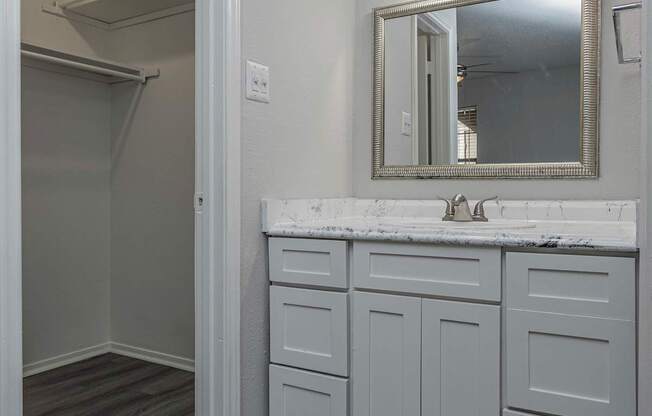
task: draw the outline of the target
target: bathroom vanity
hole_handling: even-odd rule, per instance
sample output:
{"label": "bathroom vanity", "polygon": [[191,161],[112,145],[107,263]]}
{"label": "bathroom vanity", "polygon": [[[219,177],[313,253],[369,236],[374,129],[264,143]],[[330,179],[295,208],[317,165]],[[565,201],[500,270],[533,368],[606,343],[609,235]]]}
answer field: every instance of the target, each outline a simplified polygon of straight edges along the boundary
{"label": "bathroom vanity", "polygon": [[519,416],[546,414],[565,416],[636,416],[636,284],[637,278],[636,203],[625,201],[602,202],[487,202],[487,223],[447,223],[440,221],[446,205],[438,201],[398,201],[333,199],[325,200],[263,200],[263,228],[269,239],[270,314],[270,415],[367,416],[446,416],[454,415]]}

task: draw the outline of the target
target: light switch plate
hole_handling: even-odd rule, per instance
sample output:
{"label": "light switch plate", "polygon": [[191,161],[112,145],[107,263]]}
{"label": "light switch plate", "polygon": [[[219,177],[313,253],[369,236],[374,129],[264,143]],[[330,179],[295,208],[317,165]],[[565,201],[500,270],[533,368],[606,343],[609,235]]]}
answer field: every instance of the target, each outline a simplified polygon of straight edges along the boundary
{"label": "light switch plate", "polygon": [[247,99],[264,103],[269,103],[271,98],[270,93],[270,76],[269,67],[252,61],[247,61],[246,70],[246,95]]}
{"label": "light switch plate", "polygon": [[401,134],[405,136],[411,136],[412,134],[412,113],[402,112],[401,129]]}

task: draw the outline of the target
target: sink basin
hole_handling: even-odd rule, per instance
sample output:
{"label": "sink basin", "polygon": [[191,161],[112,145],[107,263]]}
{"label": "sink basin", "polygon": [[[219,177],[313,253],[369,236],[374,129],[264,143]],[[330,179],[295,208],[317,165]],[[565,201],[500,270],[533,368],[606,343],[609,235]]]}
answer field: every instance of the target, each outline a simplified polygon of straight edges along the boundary
{"label": "sink basin", "polygon": [[467,230],[480,231],[485,230],[490,231],[494,231],[516,229],[520,229],[535,228],[535,224],[528,223],[523,221],[499,221],[479,222],[446,222],[436,219],[402,219],[397,221],[397,224],[403,227],[414,228],[425,228],[432,229],[432,228],[456,230],[462,231]]}

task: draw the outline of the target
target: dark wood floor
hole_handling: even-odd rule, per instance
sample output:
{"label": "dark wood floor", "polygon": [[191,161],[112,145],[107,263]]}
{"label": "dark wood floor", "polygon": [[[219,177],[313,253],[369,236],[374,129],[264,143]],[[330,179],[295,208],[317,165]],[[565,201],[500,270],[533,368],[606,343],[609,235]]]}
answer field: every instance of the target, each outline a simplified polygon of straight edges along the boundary
{"label": "dark wood floor", "polygon": [[194,415],[194,374],[164,366],[112,354],[106,354],[101,356],[26,378],[24,382],[24,416],[190,416]]}

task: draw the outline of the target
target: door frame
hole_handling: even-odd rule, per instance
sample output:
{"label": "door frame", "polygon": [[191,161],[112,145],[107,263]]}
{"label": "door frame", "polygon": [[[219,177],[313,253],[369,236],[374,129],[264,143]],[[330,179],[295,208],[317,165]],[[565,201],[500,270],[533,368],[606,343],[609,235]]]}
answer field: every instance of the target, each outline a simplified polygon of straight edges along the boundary
{"label": "door frame", "polygon": [[649,393],[652,388],[652,181],[650,177],[652,171],[652,53],[650,53],[652,46],[652,9],[648,2],[643,1],[641,18],[642,34],[642,96],[640,168],[640,202],[638,212],[638,228],[637,232],[639,248],[638,315],[638,416],[652,416],[652,398]]}
{"label": "door frame", "polygon": [[[200,416],[240,416],[240,95],[241,70],[240,65],[240,0],[196,0],[196,213],[195,218],[196,358],[196,414]],[[0,411],[3,416],[22,416],[22,371],[21,196],[21,120],[20,0],[5,0],[0,5]]]}

